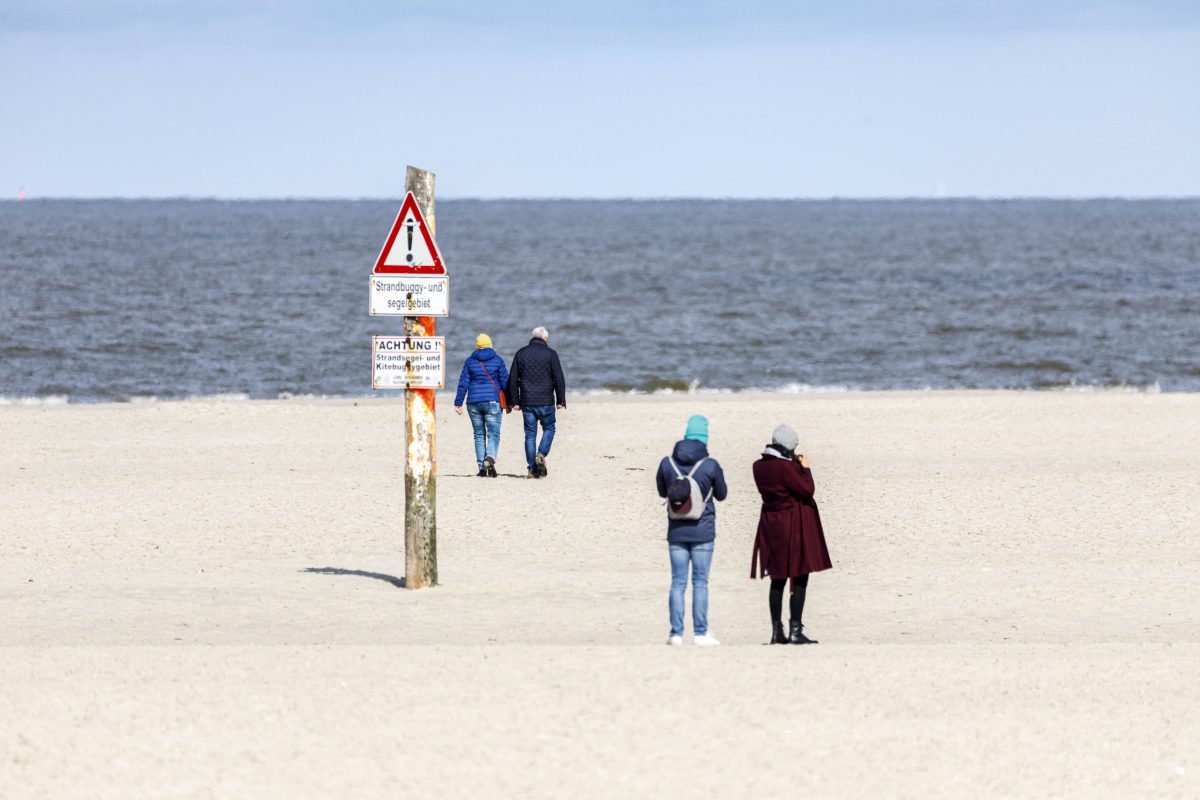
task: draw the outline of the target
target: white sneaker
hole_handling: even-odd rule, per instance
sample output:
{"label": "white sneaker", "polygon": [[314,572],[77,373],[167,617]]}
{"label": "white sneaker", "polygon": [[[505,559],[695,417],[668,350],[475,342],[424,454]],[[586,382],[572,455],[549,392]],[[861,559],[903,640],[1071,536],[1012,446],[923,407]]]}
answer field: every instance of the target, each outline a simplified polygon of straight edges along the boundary
{"label": "white sneaker", "polygon": [[673,646],[682,645],[682,635],[670,635],[668,639],[667,644]]}
{"label": "white sneaker", "polygon": [[696,635],[694,638],[694,643],[699,646],[703,646],[708,647],[720,645],[720,641],[710,634],[706,634],[702,635]]}

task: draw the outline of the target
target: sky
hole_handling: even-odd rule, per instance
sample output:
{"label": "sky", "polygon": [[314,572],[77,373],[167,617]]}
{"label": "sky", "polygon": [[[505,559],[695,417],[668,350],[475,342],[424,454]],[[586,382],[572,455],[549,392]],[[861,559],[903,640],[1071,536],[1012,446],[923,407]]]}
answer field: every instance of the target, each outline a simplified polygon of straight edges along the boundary
{"label": "sky", "polygon": [[989,197],[1200,196],[1200,1],[908,0],[747,0],[743,2],[614,0],[600,2],[312,0],[0,0],[0,199],[26,197],[395,197],[403,192],[405,164],[437,172],[439,197]]}

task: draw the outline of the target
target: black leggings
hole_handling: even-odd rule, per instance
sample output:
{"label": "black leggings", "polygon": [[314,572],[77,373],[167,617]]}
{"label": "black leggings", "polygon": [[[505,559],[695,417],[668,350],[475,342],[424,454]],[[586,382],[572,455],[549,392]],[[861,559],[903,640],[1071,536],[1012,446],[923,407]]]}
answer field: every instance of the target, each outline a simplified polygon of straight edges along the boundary
{"label": "black leggings", "polygon": [[[809,575],[805,575],[791,577],[792,586],[789,604],[790,617],[792,622],[801,623]],[[788,578],[772,579],[770,583],[769,602],[771,617],[773,623],[781,622],[783,591]]]}

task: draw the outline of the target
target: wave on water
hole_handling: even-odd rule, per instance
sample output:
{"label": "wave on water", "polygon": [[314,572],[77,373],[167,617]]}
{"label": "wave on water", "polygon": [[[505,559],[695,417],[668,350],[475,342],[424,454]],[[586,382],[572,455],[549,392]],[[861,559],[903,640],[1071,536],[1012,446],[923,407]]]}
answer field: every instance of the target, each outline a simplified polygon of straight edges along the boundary
{"label": "wave on water", "polygon": [[[217,403],[234,403],[247,402],[253,399],[248,393],[242,392],[191,395],[185,398],[171,398],[163,399],[155,395],[127,397],[120,398],[115,402],[137,404],[147,404],[163,402],[194,402]],[[330,399],[330,395],[313,393],[282,391],[277,394],[276,399],[301,401]],[[346,397],[371,397],[370,393],[361,395],[346,395]]]}
{"label": "wave on water", "polygon": [[1163,392],[1160,384],[1157,380],[1147,384],[1127,384],[1119,383],[1098,385],[1094,384],[1080,384],[1071,382],[1050,386],[1040,386],[1028,388],[1024,391],[1038,391],[1061,392],[1142,394],[1159,394]]}
{"label": "wave on water", "polygon": [[195,395],[187,397],[188,401],[196,402],[200,401],[214,403],[236,403],[248,401],[251,399],[248,393],[219,393],[210,395]]}
{"label": "wave on water", "polygon": [[[299,401],[328,399],[329,395],[299,392],[295,393],[288,391],[280,391],[275,399],[284,400],[295,400]],[[371,395],[362,395],[366,397]]]}
{"label": "wave on water", "polygon": [[690,395],[752,393],[797,394],[843,392],[861,390],[862,387],[839,385],[813,385],[802,383],[790,383],[780,386],[721,387],[702,385],[699,380],[684,381],[664,380],[651,380],[637,386],[626,384],[608,385],[603,389],[584,392],[585,394],[602,395],[628,394],[633,395],[657,395],[686,394]]}
{"label": "wave on water", "polygon": [[124,396],[116,398],[113,402],[134,405],[149,405],[167,403],[233,403],[248,402],[253,398],[247,393],[235,393],[196,394],[185,397],[168,397],[164,398],[157,395]]}
{"label": "wave on water", "polygon": [[803,383],[793,383],[772,387],[706,387],[693,380],[682,387],[674,385],[657,388],[619,384],[599,389],[584,390],[576,393],[585,396],[642,396],[684,394],[689,395],[734,394],[770,394],[793,395],[824,394],[906,392],[979,392],[1012,391],[1021,392],[1159,394],[1163,391],[1158,380],[1145,384],[1108,383],[1092,384],[1067,381],[1026,386],[992,387],[925,386],[917,387],[871,387],[847,385],[815,385]]}
{"label": "wave on water", "polygon": [[695,393],[699,387],[699,380],[664,379],[656,378],[637,384],[618,381],[605,383],[600,389],[588,392],[595,394],[650,394]]}
{"label": "wave on water", "polygon": [[69,395],[56,394],[42,397],[17,397],[13,398],[0,396],[0,406],[50,406],[67,405],[69,402]]}
{"label": "wave on water", "polygon": [[759,391],[772,391],[783,394],[835,393],[842,393],[852,391],[862,391],[861,387],[854,387],[842,385],[831,385],[827,386],[817,385],[812,385],[804,383],[790,383],[776,389],[765,389]]}
{"label": "wave on water", "polygon": [[162,398],[157,395],[146,395],[124,396],[116,398],[113,402],[135,405],[149,405],[162,403],[181,402],[234,403],[249,401],[251,396],[246,393],[218,393],[208,395],[198,394],[181,398],[177,397]]}

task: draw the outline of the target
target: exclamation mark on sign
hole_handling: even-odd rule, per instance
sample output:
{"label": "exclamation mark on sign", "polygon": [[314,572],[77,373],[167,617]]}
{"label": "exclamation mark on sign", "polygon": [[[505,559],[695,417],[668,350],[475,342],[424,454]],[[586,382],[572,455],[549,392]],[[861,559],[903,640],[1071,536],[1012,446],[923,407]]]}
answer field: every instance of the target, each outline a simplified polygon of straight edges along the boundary
{"label": "exclamation mark on sign", "polygon": [[413,246],[413,239],[415,222],[410,218],[406,224],[407,234],[407,247],[408,251],[406,255],[406,261],[410,263],[414,261]]}

